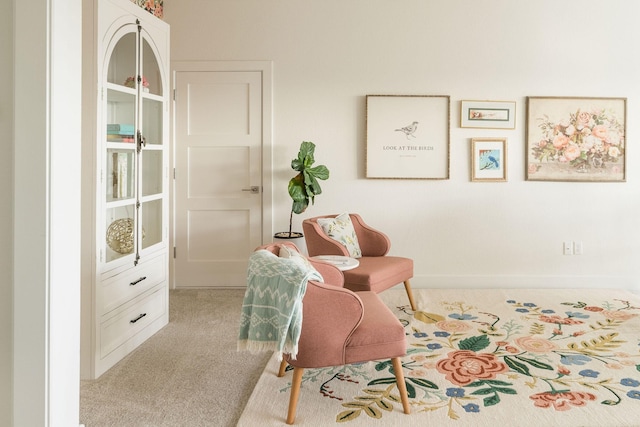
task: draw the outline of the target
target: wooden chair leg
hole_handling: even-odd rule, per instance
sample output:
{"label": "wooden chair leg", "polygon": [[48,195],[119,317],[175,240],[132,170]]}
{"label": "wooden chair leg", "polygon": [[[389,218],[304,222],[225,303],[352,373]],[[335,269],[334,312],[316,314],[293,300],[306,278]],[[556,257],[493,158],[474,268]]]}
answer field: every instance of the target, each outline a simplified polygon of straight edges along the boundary
{"label": "wooden chair leg", "polygon": [[397,358],[392,358],[392,362],[395,373],[397,387],[400,393],[401,400],[403,408],[405,414],[411,414],[410,406],[408,400],[408,396],[401,362],[400,358],[396,357]]}
{"label": "wooden chair leg", "polygon": [[405,289],[409,299],[410,305],[412,309],[412,310],[416,311],[416,306],[414,300],[410,283],[409,279],[404,282]]}
{"label": "wooden chair leg", "polygon": [[298,367],[294,367],[291,389],[287,418],[286,423],[290,425],[293,424],[295,419],[298,400],[304,369]]}
{"label": "wooden chair leg", "polygon": [[287,365],[288,365],[287,361],[284,359],[283,359],[280,364],[280,365],[277,377],[283,377],[285,374]]}

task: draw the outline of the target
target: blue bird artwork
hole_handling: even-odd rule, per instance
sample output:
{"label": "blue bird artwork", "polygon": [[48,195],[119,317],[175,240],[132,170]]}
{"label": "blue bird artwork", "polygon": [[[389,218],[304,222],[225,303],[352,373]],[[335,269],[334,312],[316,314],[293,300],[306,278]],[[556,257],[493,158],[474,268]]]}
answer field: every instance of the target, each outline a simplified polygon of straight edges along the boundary
{"label": "blue bird artwork", "polygon": [[491,170],[500,168],[500,156],[499,158],[500,152],[497,150],[480,150],[479,155],[479,170]]}

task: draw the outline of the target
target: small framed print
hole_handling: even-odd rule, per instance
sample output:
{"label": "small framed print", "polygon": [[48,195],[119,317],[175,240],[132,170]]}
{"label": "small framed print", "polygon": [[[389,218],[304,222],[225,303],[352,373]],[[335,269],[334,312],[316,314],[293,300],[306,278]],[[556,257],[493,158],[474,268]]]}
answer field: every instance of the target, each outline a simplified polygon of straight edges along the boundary
{"label": "small framed print", "polygon": [[487,181],[502,182],[507,181],[507,138],[475,138],[471,140],[471,181]]}
{"label": "small framed print", "polygon": [[515,115],[516,103],[511,101],[461,101],[461,128],[482,128],[505,129],[515,129]]}

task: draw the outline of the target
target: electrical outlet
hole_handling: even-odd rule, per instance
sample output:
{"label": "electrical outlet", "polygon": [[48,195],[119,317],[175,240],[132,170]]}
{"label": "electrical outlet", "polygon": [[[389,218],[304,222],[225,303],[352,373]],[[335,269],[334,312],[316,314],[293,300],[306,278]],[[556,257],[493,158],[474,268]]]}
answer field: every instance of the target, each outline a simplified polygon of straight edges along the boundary
{"label": "electrical outlet", "polygon": [[574,250],[573,246],[573,242],[569,241],[565,241],[563,244],[563,254],[566,255],[573,255]]}
{"label": "electrical outlet", "polygon": [[573,251],[575,255],[582,255],[583,253],[583,245],[582,241],[577,241],[573,243]]}

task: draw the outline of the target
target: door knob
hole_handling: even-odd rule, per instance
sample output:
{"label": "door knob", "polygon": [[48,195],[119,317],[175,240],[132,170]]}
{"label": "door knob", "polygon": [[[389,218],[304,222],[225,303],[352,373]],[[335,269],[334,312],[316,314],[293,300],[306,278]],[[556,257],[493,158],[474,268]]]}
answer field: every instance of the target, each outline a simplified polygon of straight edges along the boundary
{"label": "door knob", "polygon": [[254,194],[258,194],[260,191],[260,187],[258,186],[252,186],[249,188],[242,189],[242,191],[249,191]]}

